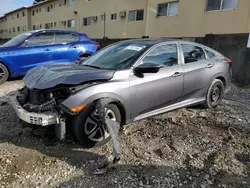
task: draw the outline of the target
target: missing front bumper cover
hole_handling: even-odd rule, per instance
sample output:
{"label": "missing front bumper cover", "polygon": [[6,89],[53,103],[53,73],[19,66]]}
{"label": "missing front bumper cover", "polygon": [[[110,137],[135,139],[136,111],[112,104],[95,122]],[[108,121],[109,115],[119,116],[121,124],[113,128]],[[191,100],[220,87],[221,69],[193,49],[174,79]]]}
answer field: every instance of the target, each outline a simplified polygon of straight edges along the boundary
{"label": "missing front bumper cover", "polygon": [[46,126],[50,125],[57,124],[59,120],[58,115],[49,111],[48,112],[40,113],[29,112],[22,108],[22,107],[18,101],[15,95],[14,97],[12,97],[10,101],[11,105],[15,111],[18,117],[22,120],[28,123],[36,125]]}

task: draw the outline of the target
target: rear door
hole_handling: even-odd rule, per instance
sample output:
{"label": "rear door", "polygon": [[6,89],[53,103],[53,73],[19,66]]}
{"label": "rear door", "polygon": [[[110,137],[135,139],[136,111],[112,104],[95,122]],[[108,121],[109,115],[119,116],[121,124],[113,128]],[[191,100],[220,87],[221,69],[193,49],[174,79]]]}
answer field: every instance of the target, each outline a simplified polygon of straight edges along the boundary
{"label": "rear door", "polygon": [[53,45],[54,37],[54,32],[44,32],[33,35],[30,39],[29,37],[29,39],[26,47],[20,47],[19,50],[19,55],[17,60],[16,63],[20,68],[23,74],[24,73],[25,73],[30,69],[38,65],[46,63],[51,62],[53,61],[54,49]]}
{"label": "rear door", "polygon": [[71,62],[75,61],[84,49],[79,45],[80,37],[79,35],[70,33],[71,32],[65,32],[61,31],[55,33],[55,58],[57,61],[64,62]]}
{"label": "rear door", "polygon": [[131,112],[132,118],[137,117],[139,115],[159,109],[168,106],[172,104],[178,103],[182,95],[183,85],[183,68],[181,64],[179,64],[178,48],[176,43],[166,43],[161,45],[154,48],[142,59],[140,63],[153,63],[163,65],[163,67],[156,73],[145,73],[142,75],[137,75],[132,72],[130,76],[130,100]]}
{"label": "rear door", "polygon": [[193,100],[197,100],[201,99],[205,96],[207,89],[209,83],[214,74],[214,63],[212,60],[211,62],[207,60],[205,51],[204,50],[201,46],[193,44],[194,43],[182,43],[181,42],[180,47],[182,54],[183,66],[184,74],[184,80],[183,99],[181,100],[187,100],[190,102]]}

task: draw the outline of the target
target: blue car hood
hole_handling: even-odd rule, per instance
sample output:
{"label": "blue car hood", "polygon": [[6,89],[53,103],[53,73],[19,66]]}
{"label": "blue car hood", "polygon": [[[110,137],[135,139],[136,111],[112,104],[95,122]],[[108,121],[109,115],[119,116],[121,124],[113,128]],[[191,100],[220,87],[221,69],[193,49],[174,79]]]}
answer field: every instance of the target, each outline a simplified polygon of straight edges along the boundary
{"label": "blue car hood", "polygon": [[24,78],[24,82],[26,86],[30,89],[47,89],[55,87],[61,85],[76,85],[81,84],[86,82],[97,81],[106,81],[110,80],[115,72],[114,70],[108,70],[98,69],[87,67],[82,65],[78,65],[71,63],[63,63],[57,64],[59,63],[55,64],[49,64],[41,66],[36,67],[28,71],[28,72]]}

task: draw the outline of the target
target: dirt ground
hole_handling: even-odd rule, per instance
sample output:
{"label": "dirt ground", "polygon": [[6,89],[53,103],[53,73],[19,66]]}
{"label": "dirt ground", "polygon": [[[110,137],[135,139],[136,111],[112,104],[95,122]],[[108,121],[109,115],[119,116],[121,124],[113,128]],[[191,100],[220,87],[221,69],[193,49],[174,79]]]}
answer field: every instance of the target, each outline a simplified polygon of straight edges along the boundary
{"label": "dirt ground", "polygon": [[6,102],[7,96],[18,88],[22,87],[22,81],[18,80],[8,82],[0,86],[0,187],[12,188],[45,187],[43,188],[57,187],[61,188],[82,187],[98,188],[103,187],[156,187],[169,188],[174,187],[199,188],[250,188],[250,90],[234,86],[221,105],[216,110],[211,110],[188,108],[140,121],[124,127],[119,137],[122,153],[122,159],[118,167],[101,176],[91,175],[90,170],[97,164],[107,159],[111,161],[113,157],[111,142],[101,147],[87,150],[72,141],[60,142],[55,138],[50,128],[39,128],[21,124],[10,106]]}

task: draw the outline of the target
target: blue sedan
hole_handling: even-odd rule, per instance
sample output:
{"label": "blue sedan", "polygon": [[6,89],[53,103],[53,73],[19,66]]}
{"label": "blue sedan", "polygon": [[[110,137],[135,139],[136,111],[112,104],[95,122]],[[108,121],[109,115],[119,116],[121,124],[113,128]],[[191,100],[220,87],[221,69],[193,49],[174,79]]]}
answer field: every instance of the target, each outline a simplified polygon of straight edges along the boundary
{"label": "blue sedan", "polygon": [[99,48],[99,44],[86,36],[85,34],[71,31],[57,30],[41,30],[37,31],[32,31],[23,33],[13,38],[0,47],[0,84],[4,83],[8,78],[11,78],[25,75],[29,69],[42,64],[65,62],[75,62],[85,58],[95,53]]}

